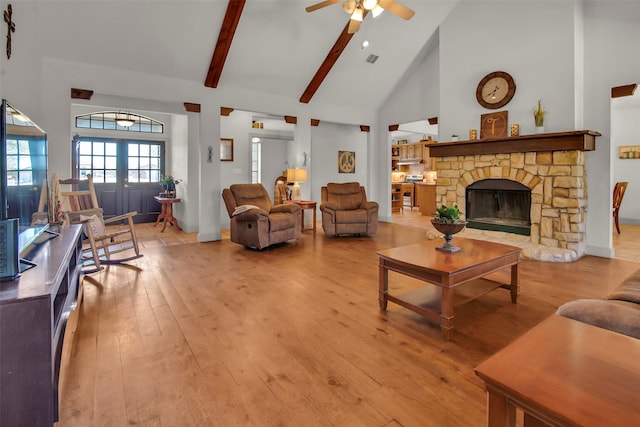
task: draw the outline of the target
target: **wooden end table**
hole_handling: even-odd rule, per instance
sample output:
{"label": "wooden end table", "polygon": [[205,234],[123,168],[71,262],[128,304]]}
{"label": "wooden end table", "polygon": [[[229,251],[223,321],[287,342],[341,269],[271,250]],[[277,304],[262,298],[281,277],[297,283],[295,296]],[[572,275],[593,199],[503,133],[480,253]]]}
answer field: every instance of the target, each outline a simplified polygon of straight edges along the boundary
{"label": "wooden end table", "polygon": [[[509,289],[512,302],[516,304],[519,291],[518,270],[519,256],[521,248],[490,242],[455,237],[454,242],[461,250],[451,254],[434,249],[444,243],[442,239],[430,240],[407,246],[378,251],[379,263],[379,306],[382,311],[386,310],[388,301],[394,302],[431,320],[439,322],[443,339],[450,340],[454,329],[454,307],[479,297],[499,287]],[[389,270],[427,282],[432,285],[395,296],[388,293],[388,274]],[[482,277],[507,267],[511,267],[511,284],[502,284]]]}
{"label": "wooden end table", "polygon": [[157,218],[156,222],[154,225],[154,227],[158,225],[162,220],[163,224],[162,232],[164,232],[168,223],[175,225],[178,230],[182,231],[179,225],[177,219],[173,215],[173,204],[182,202],[180,198],[167,198],[158,196],[154,196],[154,199],[161,204],[161,212]]}
{"label": "wooden end table", "polygon": [[287,203],[291,203],[299,205],[301,208],[301,231],[305,231],[304,222],[304,211],[308,209],[312,210],[313,214],[313,218],[312,229],[315,237],[316,231],[316,210],[317,202],[313,201],[301,200],[302,201],[287,200]]}
{"label": "wooden end table", "polygon": [[487,393],[487,426],[516,426],[516,408],[524,410],[524,426],[560,425],[567,426],[625,426],[637,425],[640,418],[640,363],[640,340],[554,314],[478,366],[474,372],[485,381]]}

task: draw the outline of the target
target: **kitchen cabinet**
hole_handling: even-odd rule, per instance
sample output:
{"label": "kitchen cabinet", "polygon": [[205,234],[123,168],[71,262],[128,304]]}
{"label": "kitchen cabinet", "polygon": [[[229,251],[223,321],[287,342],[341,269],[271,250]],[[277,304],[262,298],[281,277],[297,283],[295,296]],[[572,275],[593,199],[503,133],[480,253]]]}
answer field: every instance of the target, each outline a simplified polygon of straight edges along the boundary
{"label": "kitchen cabinet", "polygon": [[397,146],[398,148],[399,160],[418,160],[422,159],[422,143],[411,143],[409,144],[401,144]]}
{"label": "kitchen cabinet", "polygon": [[402,210],[403,200],[402,187],[402,183],[391,183],[391,212],[399,212]]}
{"label": "kitchen cabinet", "polygon": [[393,171],[397,171],[398,169],[398,164],[397,164],[400,158],[400,146],[398,145],[392,145],[391,150],[391,170]]}
{"label": "kitchen cabinet", "polygon": [[433,216],[436,209],[436,185],[432,184],[420,183],[415,183],[415,188],[417,203],[420,211],[423,216]]}

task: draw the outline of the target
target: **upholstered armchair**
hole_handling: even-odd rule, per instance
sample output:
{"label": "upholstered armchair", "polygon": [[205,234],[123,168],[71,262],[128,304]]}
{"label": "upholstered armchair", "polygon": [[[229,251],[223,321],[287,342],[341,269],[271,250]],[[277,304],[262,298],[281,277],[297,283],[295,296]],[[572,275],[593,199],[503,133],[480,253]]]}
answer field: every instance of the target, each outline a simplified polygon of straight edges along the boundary
{"label": "upholstered armchair", "polygon": [[262,249],[271,245],[299,238],[301,234],[301,217],[299,205],[289,203],[273,205],[267,191],[262,184],[234,184],[223,190],[222,194],[230,219],[230,241],[255,249]]}
{"label": "upholstered armchair", "polygon": [[321,189],[321,202],[320,209],[322,213],[322,224],[325,235],[334,236],[348,234],[376,234],[378,224],[378,203],[373,201],[367,201],[365,188],[355,181],[350,183],[329,183]]}

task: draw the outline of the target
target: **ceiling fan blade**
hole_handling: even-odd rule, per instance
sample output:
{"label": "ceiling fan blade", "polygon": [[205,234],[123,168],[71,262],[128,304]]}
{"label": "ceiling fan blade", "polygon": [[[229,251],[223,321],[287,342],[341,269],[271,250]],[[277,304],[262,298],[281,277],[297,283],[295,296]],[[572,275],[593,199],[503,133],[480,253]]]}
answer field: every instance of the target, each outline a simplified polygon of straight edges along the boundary
{"label": "ceiling fan blade", "polygon": [[326,0],[321,2],[305,8],[306,12],[312,12],[319,9],[326,7],[339,2],[343,0]]}
{"label": "ceiling fan blade", "polygon": [[411,9],[399,3],[394,0],[380,0],[378,4],[382,8],[406,20],[410,19],[414,16],[415,12]]}
{"label": "ceiling fan blade", "polygon": [[361,23],[361,21],[350,19],[347,33],[349,34],[353,34],[357,32],[359,30]]}

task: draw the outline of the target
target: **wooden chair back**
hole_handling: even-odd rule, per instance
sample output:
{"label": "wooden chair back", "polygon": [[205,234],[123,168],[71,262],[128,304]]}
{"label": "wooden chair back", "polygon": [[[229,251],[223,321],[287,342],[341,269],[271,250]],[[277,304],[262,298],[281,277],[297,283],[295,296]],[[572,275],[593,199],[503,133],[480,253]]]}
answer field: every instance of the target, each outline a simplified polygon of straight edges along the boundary
{"label": "wooden chair back", "polygon": [[628,183],[629,182],[617,182],[614,187],[612,209],[613,207],[613,215],[615,227],[617,232],[620,233],[619,218],[619,209],[623,199]]}
{"label": "wooden chair back", "polygon": [[61,186],[60,196],[63,210],[76,212],[79,211],[99,208],[92,176],[88,175],[86,180],[72,179],[60,179],[55,173],[53,179],[58,181],[59,185],[64,186],[65,190],[63,190]]}
{"label": "wooden chair back", "polygon": [[619,209],[625,193],[628,185],[628,182],[617,182],[615,185],[613,195],[613,209]]}

